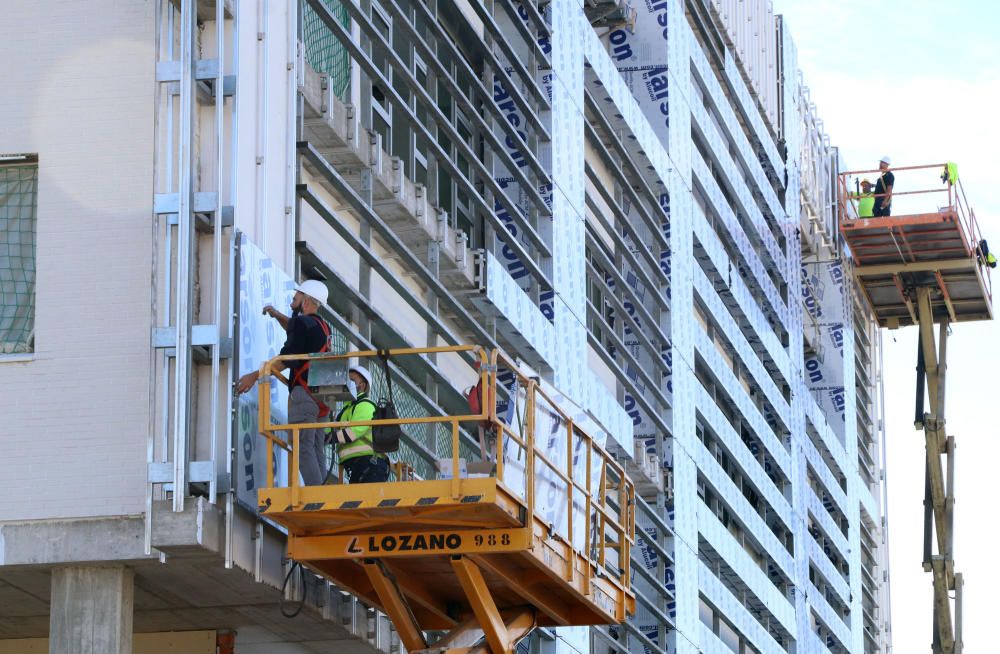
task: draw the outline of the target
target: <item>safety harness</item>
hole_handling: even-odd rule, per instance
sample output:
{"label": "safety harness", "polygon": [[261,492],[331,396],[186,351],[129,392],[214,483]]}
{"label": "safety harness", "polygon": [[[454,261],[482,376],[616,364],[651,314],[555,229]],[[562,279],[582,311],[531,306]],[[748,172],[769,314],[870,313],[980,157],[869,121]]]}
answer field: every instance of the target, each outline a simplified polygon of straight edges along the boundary
{"label": "safety harness", "polygon": [[[317,405],[319,409],[319,418],[325,417],[330,414],[330,408],[316,397],[311,391],[307,381],[307,374],[311,363],[307,360],[298,367],[290,383],[290,389],[298,385],[302,386]],[[325,353],[330,351],[329,343],[330,333],[330,328],[324,320],[319,316],[315,314],[309,314],[317,320],[325,336],[322,348],[318,352]]]}

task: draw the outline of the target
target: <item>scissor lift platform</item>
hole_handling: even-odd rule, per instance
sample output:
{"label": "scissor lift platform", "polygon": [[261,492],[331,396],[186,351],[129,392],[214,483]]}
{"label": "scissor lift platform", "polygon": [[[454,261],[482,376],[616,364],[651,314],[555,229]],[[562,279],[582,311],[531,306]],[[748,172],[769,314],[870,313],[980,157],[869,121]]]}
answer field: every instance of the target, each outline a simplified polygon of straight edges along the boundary
{"label": "scissor lift platform", "polygon": [[[867,217],[858,216],[860,192],[849,193],[850,179],[878,170],[842,173],[839,177],[839,227],[853,260],[853,273],[880,326],[892,328],[915,325],[919,327],[916,399],[914,425],[925,433],[924,569],[932,573],[934,593],[932,650],[937,654],[959,654],[962,650],[962,574],[955,571],[953,540],[954,505],[955,437],[946,433],[945,406],[947,340],[952,322],[993,319],[986,245],[979,232],[974,212],[967,204],[954,163],[894,169],[911,172],[942,171],[941,186],[922,190],[908,180],[890,191],[894,211],[897,197],[905,196],[901,204],[921,210],[920,202],[908,202],[921,194],[947,195],[946,205],[931,213],[905,213],[899,216]],[[925,411],[925,386],[931,410]],[[938,326],[938,343],[935,347],[935,322]]]}
{"label": "scissor lift platform", "polygon": [[[515,428],[497,419],[495,403],[499,354],[462,346],[434,351],[473,351],[482,358],[480,415],[400,418],[398,424],[416,423],[425,428],[442,423],[452,427],[452,453],[459,453],[460,426],[489,430],[496,435],[490,476],[461,476],[457,454],[450,459],[451,478],[414,480],[397,467],[397,480],[382,483],[300,486],[292,473],[289,487],[275,486],[272,466],[274,447],[268,448],[268,484],[258,491],[259,515],[288,529],[288,556],[389,614],[408,652],[429,649],[423,631],[448,631],[431,649],[468,652],[469,648],[509,654],[518,640],[537,626],[619,624],[635,611],[635,599],[630,587],[630,548],[634,540],[634,487],[622,468],[546,396],[537,383],[501,360],[499,367],[514,371],[516,383],[510,396],[521,416]],[[289,473],[297,467],[298,431],[312,425],[271,425],[267,401],[261,401],[259,421],[263,434],[276,446],[288,451]],[[535,446],[535,421],[545,419],[545,449]],[[335,429],[389,422],[327,423]],[[390,356],[425,353],[424,349],[388,352]],[[258,397],[270,398],[266,380]],[[351,357],[375,356],[376,352],[354,352]],[[277,434],[291,432],[290,445]]]}
{"label": "scissor lift platform", "polygon": [[915,288],[931,287],[932,313],[935,321],[961,322],[993,319],[989,274],[984,269],[979,252],[980,239],[974,213],[961,201],[964,197],[950,186],[925,192],[948,192],[948,206],[934,212],[885,217],[859,218],[846,189],[845,177],[857,173],[844,173],[841,177],[841,218],[840,229],[853,260],[853,272],[880,326],[893,328],[918,324]]}
{"label": "scissor lift platform", "polygon": [[455,570],[453,558],[460,555],[477,565],[499,611],[536,607],[536,626],[592,625],[620,623],[633,602],[618,579],[588,576],[588,559],[555,534],[537,514],[529,529],[522,527],[527,507],[494,478],[458,479],[458,495],[453,497],[452,481],[441,480],[302,487],[299,507],[290,506],[289,489],[262,489],[260,513],[289,529],[289,556],[315,570],[372,604],[381,605],[378,590],[365,570],[365,560],[378,559],[396,581],[422,630],[450,630],[459,624],[467,601],[462,583]]}

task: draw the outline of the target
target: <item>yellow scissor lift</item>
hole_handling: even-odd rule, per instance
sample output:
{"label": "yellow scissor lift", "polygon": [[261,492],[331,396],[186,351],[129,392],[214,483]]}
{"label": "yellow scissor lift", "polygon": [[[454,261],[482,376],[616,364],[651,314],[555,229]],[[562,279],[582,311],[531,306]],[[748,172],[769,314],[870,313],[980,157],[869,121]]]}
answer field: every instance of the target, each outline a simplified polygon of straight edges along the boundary
{"label": "yellow scissor lift", "polygon": [[[953,545],[954,465],[955,438],[945,434],[945,384],[947,339],[951,323],[993,319],[991,285],[981,246],[982,241],[977,222],[956,175],[949,176],[950,164],[893,168],[897,180],[892,194],[894,211],[900,205],[924,210],[887,217],[858,217],[857,192],[850,193],[850,180],[880,171],[855,171],[839,174],[839,228],[852,255],[853,273],[880,326],[891,328],[919,325],[917,396],[914,426],[924,431],[926,448],[925,489],[924,569],[933,574],[934,600],[933,652],[944,654],[960,654],[962,647],[961,622],[962,574],[954,572]],[[906,182],[928,172],[943,171],[941,184],[928,188]],[[930,411],[924,412],[924,386],[926,381]],[[934,323],[940,324],[936,349]],[[928,198],[941,200],[932,204]]]}
{"label": "yellow scissor lift", "polygon": [[[289,557],[384,611],[393,622],[406,651],[486,652],[511,654],[517,642],[537,626],[618,624],[634,613],[635,599],[630,587],[630,549],[634,541],[634,487],[619,464],[530,378],[499,352],[473,346],[388,350],[390,360],[409,356],[434,357],[443,370],[441,357],[449,357],[448,366],[468,380],[479,379],[481,413],[472,415],[410,416],[391,421],[273,424],[269,410],[271,364],[298,357],[277,357],[263,366],[259,391],[259,426],[268,441],[267,487],[259,490],[259,514],[287,528]],[[298,481],[299,430],[315,427],[347,427],[397,423],[409,434],[450,431],[450,459],[441,467],[446,478],[416,480],[403,464],[395,466],[394,479],[386,483],[301,486]],[[479,434],[482,447],[481,475],[462,475],[461,430]],[[507,372],[501,391],[515,407],[510,425],[497,415],[498,370]],[[287,452],[289,484],[277,488],[274,477],[274,452],[279,448]],[[380,356],[375,350],[338,355],[311,355],[310,361],[356,359],[363,364]],[[425,632],[447,632],[430,646]]]}

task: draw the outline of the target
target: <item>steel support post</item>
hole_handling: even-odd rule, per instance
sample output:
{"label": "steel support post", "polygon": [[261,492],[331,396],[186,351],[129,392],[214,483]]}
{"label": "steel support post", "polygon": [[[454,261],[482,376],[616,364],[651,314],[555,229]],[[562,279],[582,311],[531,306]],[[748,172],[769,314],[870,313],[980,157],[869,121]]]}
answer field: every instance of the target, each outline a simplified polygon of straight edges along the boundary
{"label": "steel support post", "polygon": [[363,567],[386,613],[391,619],[405,648],[410,652],[427,648],[427,643],[405,598],[400,591],[394,580],[389,577],[383,563],[377,560],[366,559],[363,563]]}
{"label": "steel support post", "polygon": [[181,5],[179,106],[180,122],[178,154],[178,220],[175,337],[175,361],[173,435],[173,511],[178,512],[184,511],[184,501],[187,494],[187,467],[190,424],[192,360],[191,342],[192,305],[194,264],[194,225],[193,202],[194,196],[193,157],[195,84],[195,40],[198,34],[196,0],[184,0]]}
{"label": "steel support post", "polygon": [[513,613],[507,620],[498,610],[480,569],[477,564],[466,557],[456,556],[450,560],[481,629],[492,654],[511,654],[517,642],[529,633],[535,625],[534,610],[529,608]]}
{"label": "steel support post", "polygon": [[[939,342],[935,352],[934,324],[929,287],[917,288],[917,306],[920,334],[918,362],[918,385],[920,381],[919,369],[922,362],[926,373],[927,395],[930,411],[922,417],[926,451],[924,561],[924,569],[932,572],[934,592],[933,620],[934,626],[932,649],[935,653],[954,654],[956,645],[955,633],[961,630],[956,621],[953,626],[950,591],[956,588],[953,556],[954,451],[954,439],[946,436],[945,401],[947,362],[947,340],[949,325],[947,318],[939,326]],[[947,476],[942,466],[941,454],[946,454]],[[936,537],[936,556],[932,550],[932,537]],[[923,388],[920,384],[917,389],[918,401],[922,404],[920,396]],[[961,617],[956,597],[956,620]]]}

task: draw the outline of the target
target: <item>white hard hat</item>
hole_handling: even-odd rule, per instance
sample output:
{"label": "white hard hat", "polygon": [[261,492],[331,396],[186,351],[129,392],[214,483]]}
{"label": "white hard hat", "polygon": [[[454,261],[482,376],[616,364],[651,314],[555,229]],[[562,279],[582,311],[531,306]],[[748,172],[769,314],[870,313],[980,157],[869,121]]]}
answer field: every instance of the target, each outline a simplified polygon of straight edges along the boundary
{"label": "white hard hat", "polygon": [[370,373],[366,367],[359,365],[354,365],[349,367],[349,372],[355,372],[361,376],[366,382],[368,386],[369,392],[372,388],[372,378]]}
{"label": "white hard hat", "polygon": [[891,159],[889,155],[884,155],[880,158],[880,162],[883,162],[887,164],[887,165],[891,165]]}
{"label": "white hard hat", "polygon": [[302,293],[314,299],[322,305],[326,304],[328,297],[328,288],[323,282],[311,279],[302,282],[296,286],[294,290]]}

